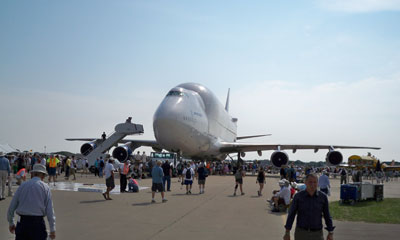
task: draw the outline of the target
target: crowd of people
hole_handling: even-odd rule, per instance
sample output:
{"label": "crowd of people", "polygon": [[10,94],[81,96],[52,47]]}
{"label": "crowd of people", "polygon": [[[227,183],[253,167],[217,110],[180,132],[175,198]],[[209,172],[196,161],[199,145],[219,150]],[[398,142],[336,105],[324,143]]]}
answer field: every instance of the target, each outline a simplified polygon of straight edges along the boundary
{"label": "crowd of people", "polygon": [[[197,179],[199,194],[205,194],[206,179],[210,175],[233,175],[234,183],[233,196],[245,194],[243,182],[243,178],[248,175],[256,175],[256,184],[260,185],[257,192],[258,196],[262,196],[267,173],[271,173],[271,168],[255,163],[223,162],[206,162],[180,161],[175,165],[167,160],[163,162],[159,161],[155,162],[139,152],[129,160],[122,163],[115,163],[113,158],[104,159],[101,157],[95,161],[93,174],[101,178],[105,177],[106,191],[102,194],[105,200],[112,200],[110,193],[115,187],[115,174],[119,173],[120,193],[131,192],[138,192],[140,188],[138,182],[143,178],[151,177],[152,181],[151,189],[152,193],[151,203],[156,203],[155,196],[159,191],[163,203],[167,202],[166,193],[171,191],[171,178],[176,176],[188,195],[192,194],[193,185]],[[10,225],[10,232],[15,232],[14,215],[15,211],[22,216],[20,226],[26,229],[36,226],[42,230],[35,232],[36,236],[47,237],[47,231],[42,231],[44,225],[43,216],[47,216],[50,227],[50,238],[55,239],[55,219],[51,199],[50,184],[56,184],[57,177],[63,177],[67,180],[75,180],[78,168],[84,174],[88,174],[89,164],[85,158],[63,157],[58,155],[20,154],[13,156],[6,156],[0,152],[0,184],[2,188],[0,200],[4,200],[7,180],[8,182],[8,197],[13,195],[11,190],[12,176],[16,178],[17,184],[22,186],[15,193],[7,214]],[[378,172],[329,167],[322,168],[302,167],[291,165],[280,168],[280,173],[279,189],[273,191],[269,200],[273,212],[288,211],[288,215],[284,239],[290,239],[289,235],[295,215],[298,215],[295,233],[296,239],[311,239],[309,234],[322,236],[321,212],[324,217],[329,232],[328,239],[333,239],[333,227],[330,215],[327,209],[331,186],[329,176],[335,178],[340,175],[341,184],[346,184],[350,179],[354,182],[360,182],[364,179],[374,177],[379,180]],[[321,209],[311,211],[314,220],[304,220],[303,209],[310,209],[310,205],[304,201],[315,201],[321,203]],[[28,188],[35,189],[38,198],[26,208],[24,197]],[[32,179],[21,185],[26,179],[27,172],[32,174]],[[43,182],[48,175],[48,184]],[[21,233],[20,237],[28,232]]]}

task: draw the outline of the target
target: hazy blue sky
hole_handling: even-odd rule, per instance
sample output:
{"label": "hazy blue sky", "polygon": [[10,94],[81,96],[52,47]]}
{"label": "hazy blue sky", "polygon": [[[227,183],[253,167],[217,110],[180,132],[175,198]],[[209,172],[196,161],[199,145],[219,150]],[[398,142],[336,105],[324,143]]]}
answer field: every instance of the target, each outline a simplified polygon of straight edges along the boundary
{"label": "hazy blue sky", "polygon": [[[231,115],[238,118],[238,135],[272,133],[271,137],[251,140],[262,142],[296,144],[330,144],[380,146],[382,150],[372,152],[384,161],[400,160],[399,138],[400,134],[400,0],[358,0],[246,1],[72,1],[0,1],[0,112],[0,143],[8,143],[17,148],[38,151],[51,151],[66,150],[78,152],[81,144],[63,140],[69,137],[99,137],[103,131],[111,133],[116,123],[123,122],[127,116],[133,116],[133,121],[144,125],[145,133],[142,139],[153,139],[152,122],[153,113],[169,89],[183,82],[197,82],[209,87],[224,103],[227,89],[231,88]],[[323,160],[326,152],[299,151],[290,155],[290,159]],[[343,151],[345,158],[352,154],[367,154],[365,150]],[[271,152],[264,152],[263,158],[269,158]]]}

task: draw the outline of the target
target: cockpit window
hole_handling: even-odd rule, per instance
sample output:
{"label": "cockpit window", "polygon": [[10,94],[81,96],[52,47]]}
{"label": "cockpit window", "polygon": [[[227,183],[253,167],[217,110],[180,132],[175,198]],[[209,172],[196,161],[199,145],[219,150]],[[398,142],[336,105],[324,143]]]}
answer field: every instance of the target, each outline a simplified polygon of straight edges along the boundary
{"label": "cockpit window", "polygon": [[182,92],[174,90],[170,90],[172,91],[168,92],[167,96],[183,96],[184,94]]}

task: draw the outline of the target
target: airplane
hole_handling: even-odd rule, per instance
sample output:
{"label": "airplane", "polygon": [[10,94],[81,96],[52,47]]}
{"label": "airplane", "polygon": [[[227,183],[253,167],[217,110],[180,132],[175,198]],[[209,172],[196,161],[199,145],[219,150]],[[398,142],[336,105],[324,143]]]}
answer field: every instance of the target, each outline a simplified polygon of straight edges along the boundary
{"label": "airplane", "polygon": [[[343,160],[343,155],[335,149],[372,149],[379,150],[379,147],[369,147],[330,145],[304,145],[282,144],[252,143],[238,142],[239,140],[270,135],[268,134],[245,136],[237,136],[237,125],[238,119],[234,118],[229,115],[229,89],[225,107],[211,91],[203,85],[196,83],[183,83],[171,89],[160,104],[154,114],[153,119],[153,127],[155,140],[133,140],[123,139],[118,142],[123,144],[113,149],[112,156],[122,162],[126,161],[136,148],[143,146],[151,147],[156,151],[166,150],[172,152],[176,152],[180,156],[194,160],[225,160],[231,154],[238,154],[238,160],[245,156],[245,152],[257,152],[260,157],[263,151],[268,150],[273,151],[270,158],[273,165],[279,167],[288,163],[289,159],[288,155],[284,150],[292,150],[294,154],[297,150],[308,149],[312,149],[315,153],[320,149],[327,149],[326,161],[331,165],[339,165]],[[71,140],[92,141],[81,146],[81,153],[84,155],[93,150],[98,142],[103,139],[90,138],[66,139]]]}

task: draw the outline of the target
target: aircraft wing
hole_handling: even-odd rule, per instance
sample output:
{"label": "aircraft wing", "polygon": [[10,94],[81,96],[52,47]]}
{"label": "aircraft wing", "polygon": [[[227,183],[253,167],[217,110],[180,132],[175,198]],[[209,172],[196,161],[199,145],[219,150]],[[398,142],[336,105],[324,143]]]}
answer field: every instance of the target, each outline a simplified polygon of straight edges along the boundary
{"label": "aircraft wing", "polygon": [[372,149],[379,150],[379,147],[374,147],[352,146],[330,145],[307,145],[285,144],[267,144],[251,143],[225,142],[221,142],[220,152],[224,153],[247,152],[253,151],[274,150],[293,150],[293,152],[299,149],[310,149],[316,152],[320,149]]}

